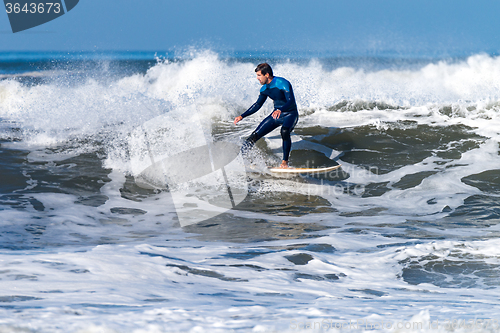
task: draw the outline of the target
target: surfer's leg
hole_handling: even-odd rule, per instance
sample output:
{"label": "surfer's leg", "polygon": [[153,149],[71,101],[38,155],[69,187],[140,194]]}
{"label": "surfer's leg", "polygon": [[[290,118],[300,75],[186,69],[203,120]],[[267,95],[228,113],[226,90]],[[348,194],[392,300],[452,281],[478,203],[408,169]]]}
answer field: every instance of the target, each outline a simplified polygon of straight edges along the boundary
{"label": "surfer's leg", "polygon": [[291,143],[292,145],[290,134],[290,130],[288,127],[282,126],[281,131],[281,135],[283,142],[283,159],[284,161],[288,161],[289,156],[291,148]]}
{"label": "surfer's leg", "polygon": [[283,120],[283,124],[281,128],[281,134],[283,142],[283,161],[288,161],[292,143],[290,135],[294,128],[297,122],[298,118],[298,113],[292,113],[287,115],[286,115]]}
{"label": "surfer's leg", "polygon": [[244,155],[251,149],[258,140],[279,126],[279,125],[270,115],[262,121],[256,129],[245,141],[242,146],[241,150]]}
{"label": "surfer's leg", "polygon": [[245,155],[254,145],[260,138],[260,137],[256,131],[254,131],[244,142],[241,149],[242,154]]}

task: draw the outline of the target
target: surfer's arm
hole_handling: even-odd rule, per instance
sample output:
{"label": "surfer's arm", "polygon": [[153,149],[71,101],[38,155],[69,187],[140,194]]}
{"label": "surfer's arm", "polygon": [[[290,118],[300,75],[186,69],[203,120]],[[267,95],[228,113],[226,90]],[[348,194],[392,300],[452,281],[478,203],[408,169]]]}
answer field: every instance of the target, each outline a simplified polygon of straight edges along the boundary
{"label": "surfer's arm", "polygon": [[243,118],[247,117],[258,111],[262,106],[266,100],[268,96],[261,93],[256,103],[255,103],[245,112],[240,116]]}

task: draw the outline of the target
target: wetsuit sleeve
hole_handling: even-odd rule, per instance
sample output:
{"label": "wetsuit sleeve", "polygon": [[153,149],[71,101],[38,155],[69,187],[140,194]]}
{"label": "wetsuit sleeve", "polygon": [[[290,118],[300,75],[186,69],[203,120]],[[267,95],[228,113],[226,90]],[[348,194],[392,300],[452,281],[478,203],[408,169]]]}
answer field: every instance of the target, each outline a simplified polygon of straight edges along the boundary
{"label": "wetsuit sleeve", "polygon": [[255,103],[245,112],[241,115],[244,118],[253,114],[259,110],[267,99],[267,95],[265,95],[261,93],[256,103]]}

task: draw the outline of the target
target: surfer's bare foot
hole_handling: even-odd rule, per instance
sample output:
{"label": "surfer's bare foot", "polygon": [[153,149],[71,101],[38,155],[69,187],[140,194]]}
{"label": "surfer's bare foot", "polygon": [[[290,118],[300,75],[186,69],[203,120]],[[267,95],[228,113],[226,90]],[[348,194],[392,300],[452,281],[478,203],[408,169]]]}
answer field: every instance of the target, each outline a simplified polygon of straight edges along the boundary
{"label": "surfer's bare foot", "polygon": [[289,168],[288,162],[283,160],[280,166],[278,167],[281,168]]}

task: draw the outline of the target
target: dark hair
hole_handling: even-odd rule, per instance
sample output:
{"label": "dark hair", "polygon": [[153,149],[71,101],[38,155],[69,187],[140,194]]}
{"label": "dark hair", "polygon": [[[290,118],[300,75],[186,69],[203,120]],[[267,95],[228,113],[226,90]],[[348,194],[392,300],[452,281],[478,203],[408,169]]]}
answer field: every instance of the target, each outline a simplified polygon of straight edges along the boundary
{"label": "dark hair", "polygon": [[269,74],[272,78],[273,76],[273,72],[271,66],[267,63],[261,63],[256,67],[255,72],[256,72],[260,71],[262,75],[264,75]]}

